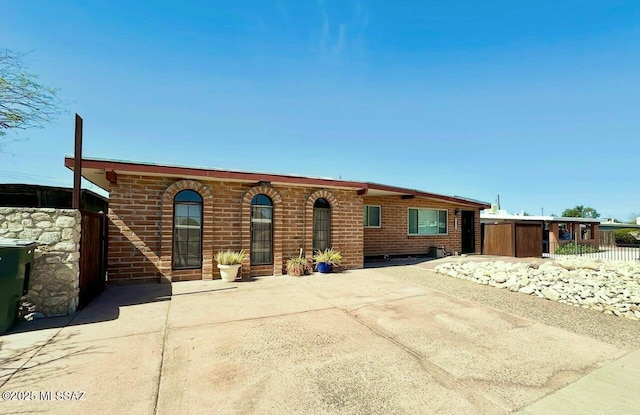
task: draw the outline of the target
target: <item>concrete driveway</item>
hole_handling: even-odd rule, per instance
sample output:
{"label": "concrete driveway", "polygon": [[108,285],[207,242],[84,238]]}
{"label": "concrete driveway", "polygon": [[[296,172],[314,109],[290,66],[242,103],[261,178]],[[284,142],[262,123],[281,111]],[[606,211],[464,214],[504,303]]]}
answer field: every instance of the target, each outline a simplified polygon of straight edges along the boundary
{"label": "concrete driveway", "polygon": [[[244,282],[205,281],[111,288],[74,318],[56,318],[22,324],[16,331],[0,338],[0,391],[4,393],[0,413],[48,413],[197,414],[201,413],[340,414],[436,413],[449,414],[502,414],[520,410],[524,413],[547,413],[554,405],[571,413],[600,413],[599,404],[609,413],[637,408],[633,402],[640,393],[640,353],[627,354],[639,345],[640,324],[511,293],[506,307],[487,304],[500,298],[504,291],[437,275],[419,265],[358,270],[335,274],[302,277],[266,277]],[[577,317],[576,329],[565,327],[564,318],[577,311],[588,315],[586,324]],[[600,382],[611,390],[599,398],[589,389]],[[535,316],[547,307],[547,314],[560,314],[548,322]],[[611,337],[605,332],[612,327],[623,334]]]}

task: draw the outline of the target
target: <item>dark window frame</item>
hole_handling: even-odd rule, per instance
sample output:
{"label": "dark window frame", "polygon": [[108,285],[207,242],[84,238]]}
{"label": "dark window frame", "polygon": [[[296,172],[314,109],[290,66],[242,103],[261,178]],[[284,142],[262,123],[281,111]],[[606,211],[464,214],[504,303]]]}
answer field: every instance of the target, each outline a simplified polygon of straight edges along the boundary
{"label": "dark window frame", "polygon": [[[407,213],[407,232],[408,236],[445,236],[449,235],[449,214],[447,209],[435,208],[408,208]],[[437,215],[436,226],[423,227],[426,229],[435,228],[435,233],[420,233],[420,220],[419,222],[420,211],[427,212],[435,212]],[[415,212],[415,217],[416,225],[415,232],[412,232],[411,224],[412,220],[412,212]],[[444,232],[441,232],[442,228],[440,225],[444,222]],[[444,214],[444,221],[442,221],[441,213]]]}
{"label": "dark window frame", "polygon": [[[259,194],[252,197],[250,208],[250,264],[253,266],[270,265],[274,265],[274,246],[273,241],[274,231],[273,227],[274,217],[274,211],[275,211],[272,199],[268,196],[264,194]],[[268,223],[262,221],[254,220],[255,216],[254,215],[259,209],[270,209],[268,232],[269,232],[269,238],[264,238],[260,241],[256,241],[256,230],[261,231],[267,230],[267,228],[257,229],[257,223]],[[269,247],[268,256],[261,253],[262,257],[269,259],[257,258],[258,247],[253,244],[258,244],[261,242],[269,242]]]}
{"label": "dark window frame", "polygon": [[[203,261],[203,238],[204,212],[203,210],[204,204],[202,196],[197,191],[190,189],[184,189],[177,193],[176,194],[173,199],[173,210],[172,233],[172,258],[171,262],[172,270],[202,269]],[[181,265],[177,264],[177,260],[180,259],[180,255],[176,253],[176,245],[177,239],[176,234],[178,229],[179,229],[176,223],[177,206],[199,206],[199,217],[200,221],[199,236],[198,265]],[[196,242],[189,239],[187,241],[187,252],[185,255],[187,259],[190,255],[189,254],[188,246],[190,242]],[[193,198],[194,195],[198,195],[199,201],[188,200]],[[178,200],[181,194],[182,196],[189,195],[185,200]],[[190,218],[189,214],[186,218]]]}
{"label": "dark window frame", "polygon": [[[364,205],[363,212],[363,228],[382,228],[382,223],[381,212],[382,210],[380,205]],[[376,208],[378,212],[377,218],[379,223],[376,225],[371,225],[371,219],[372,217],[370,212],[372,208]]]}
{"label": "dark window frame", "polygon": [[[319,198],[314,202],[312,220],[312,243],[313,251],[326,249],[331,247],[331,204],[324,198]],[[327,223],[323,224],[322,229],[317,229],[316,225],[318,221],[323,219],[317,219],[317,214],[323,213],[327,212],[326,218]],[[318,238],[319,234],[322,234],[326,232],[326,238]]]}

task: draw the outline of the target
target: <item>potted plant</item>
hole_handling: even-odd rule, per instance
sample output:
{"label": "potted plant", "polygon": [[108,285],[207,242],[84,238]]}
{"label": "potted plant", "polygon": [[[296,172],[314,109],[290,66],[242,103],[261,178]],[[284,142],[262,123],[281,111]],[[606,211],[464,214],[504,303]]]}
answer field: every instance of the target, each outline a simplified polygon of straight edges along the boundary
{"label": "potted plant", "polygon": [[306,274],[311,271],[309,263],[305,257],[304,259],[301,254],[299,257],[293,257],[288,260],[286,266],[286,270],[288,275],[295,276],[302,276]]}
{"label": "potted plant", "polygon": [[339,266],[343,258],[340,252],[332,248],[328,248],[323,251],[317,250],[314,255],[313,258],[316,264],[317,270],[322,273],[326,273],[331,272],[333,266]]}
{"label": "potted plant", "polygon": [[224,250],[225,251],[220,251],[214,256],[217,263],[217,266],[220,270],[221,276],[224,281],[233,282],[236,278],[240,267],[246,256],[244,249],[240,251]]}

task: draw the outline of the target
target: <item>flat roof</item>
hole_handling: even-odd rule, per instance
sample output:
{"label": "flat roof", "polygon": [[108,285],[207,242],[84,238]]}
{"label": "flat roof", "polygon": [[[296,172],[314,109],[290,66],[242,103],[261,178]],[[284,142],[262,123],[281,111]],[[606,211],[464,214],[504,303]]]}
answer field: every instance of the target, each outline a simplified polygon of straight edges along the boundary
{"label": "flat roof", "polygon": [[[116,179],[118,174],[138,174],[146,176],[171,177],[185,179],[238,182],[247,183],[267,182],[280,185],[309,186],[357,191],[360,196],[398,196],[419,197],[451,202],[465,206],[471,206],[479,208],[489,208],[491,204],[457,196],[450,196],[376,183],[340,180],[329,178],[310,177],[269,173],[238,171],[222,169],[173,165],[162,165],[152,163],[82,157],[82,176],[89,181],[109,192],[111,182]],[[74,156],[66,155],[65,160],[65,166],[73,171],[74,165]]]}
{"label": "flat roof", "polygon": [[570,222],[593,223],[600,223],[600,220],[591,218],[566,217],[544,216],[536,215],[538,216],[531,216],[507,214],[494,214],[481,212],[480,216],[481,220],[510,221],[508,220],[517,221],[533,221],[556,222]]}
{"label": "flat roof", "polygon": [[[73,192],[73,187],[55,186],[35,184],[23,183],[0,183],[0,192],[9,194],[19,192],[19,191],[28,192],[31,190],[46,190],[64,192]],[[81,193],[87,193],[108,203],[109,199],[88,189],[81,189]]]}
{"label": "flat roof", "polygon": [[624,223],[614,222],[616,223],[603,221],[601,223],[600,221],[600,226],[604,228],[608,227],[611,228],[640,228],[640,224],[630,223]]}

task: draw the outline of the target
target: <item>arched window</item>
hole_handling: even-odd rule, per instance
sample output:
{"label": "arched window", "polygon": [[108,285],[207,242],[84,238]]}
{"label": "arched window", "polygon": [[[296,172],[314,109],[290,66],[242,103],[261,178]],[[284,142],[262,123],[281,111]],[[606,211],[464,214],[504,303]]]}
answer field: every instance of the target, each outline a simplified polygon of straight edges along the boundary
{"label": "arched window", "polygon": [[324,250],[331,247],[331,208],[329,202],[323,198],[318,198],[315,202],[313,208],[313,250]]}
{"label": "arched window", "polygon": [[192,190],[184,190],[177,193],[174,198],[174,217],[173,240],[173,269],[179,269],[200,268],[202,265],[202,210],[203,200],[200,194]]}
{"label": "arched window", "polygon": [[273,263],[273,204],[270,198],[262,193],[254,196],[251,202],[251,244],[250,255],[251,265],[265,265]]}

